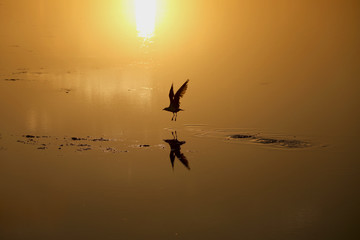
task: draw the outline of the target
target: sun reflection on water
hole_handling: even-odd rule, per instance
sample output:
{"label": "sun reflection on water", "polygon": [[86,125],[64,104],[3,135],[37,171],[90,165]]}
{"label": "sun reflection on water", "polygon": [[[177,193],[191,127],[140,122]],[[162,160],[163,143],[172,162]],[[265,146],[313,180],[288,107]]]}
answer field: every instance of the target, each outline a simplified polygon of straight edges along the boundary
{"label": "sun reflection on water", "polygon": [[139,38],[140,37],[142,37],[146,39],[153,37],[155,29],[156,9],[157,7],[156,0],[135,0],[135,9],[136,25]]}

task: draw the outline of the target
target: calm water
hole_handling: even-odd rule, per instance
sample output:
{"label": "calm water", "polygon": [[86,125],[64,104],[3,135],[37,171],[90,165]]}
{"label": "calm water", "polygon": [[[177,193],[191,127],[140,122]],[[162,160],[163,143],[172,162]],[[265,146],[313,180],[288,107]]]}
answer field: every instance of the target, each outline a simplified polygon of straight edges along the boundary
{"label": "calm water", "polygon": [[[359,207],[359,100],[359,4],[355,1],[294,1],[290,3],[279,1],[230,1],[221,4],[216,1],[157,1],[156,14],[149,13],[149,19],[140,19],[148,13],[137,9],[133,1],[62,1],[57,3],[39,0],[8,1],[2,0],[0,4],[0,189],[0,239],[307,239],[357,239]],[[179,113],[177,122],[171,121],[171,113],[161,110],[169,105],[168,94],[172,82],[176,91],[187,78],[190,86],[180,104],[185,111]]]}

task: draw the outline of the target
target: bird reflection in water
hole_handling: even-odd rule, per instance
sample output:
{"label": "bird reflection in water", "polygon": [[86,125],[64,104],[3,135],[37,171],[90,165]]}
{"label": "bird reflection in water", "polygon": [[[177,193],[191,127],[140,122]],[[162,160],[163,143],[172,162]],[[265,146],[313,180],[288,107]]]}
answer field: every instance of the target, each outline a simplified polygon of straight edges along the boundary
{"label": "bird reflection in water", "polygon": [[175,157],[179,159],[179,160],[186,168],[190,170],[189,163],[187,159],[183,153],[181,153],[181,145],[185,144],[187,142],[183,141],[179,141],[177,138],[177,132],[175,131],[176,132],[172,132],[173,139],[165,139],[163,140],[169,144],[171,149],[170,154],[170,159],[172,167],[174,170],[174,165]]}

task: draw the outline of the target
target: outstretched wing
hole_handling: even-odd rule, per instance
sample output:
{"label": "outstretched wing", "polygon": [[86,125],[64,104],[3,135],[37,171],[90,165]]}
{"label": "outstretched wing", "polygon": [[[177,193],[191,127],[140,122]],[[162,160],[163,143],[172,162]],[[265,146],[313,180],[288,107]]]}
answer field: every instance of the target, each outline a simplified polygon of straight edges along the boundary
{"label": "outstretched wing", "polygon": [[172,103],[174,98],[173,84],[172,83],[169,94],[170,103]]}
{"label": "outstretched wing", "polygon": [[179,151],[175,151],[175,154],[176,156],[185,167],[190,170],[189,162],[188,161],[184,154],[180,152],[180,149]]}
{"label": "outstretched wing", "polygon": [[174,97],[174,104],[178,106],[179,108],[180,102],[180,98],[183,97],[183,96],[185,93],[187,89],[188,85],[187,85],[189,81],[189,78],[179,89],[176,93]]}

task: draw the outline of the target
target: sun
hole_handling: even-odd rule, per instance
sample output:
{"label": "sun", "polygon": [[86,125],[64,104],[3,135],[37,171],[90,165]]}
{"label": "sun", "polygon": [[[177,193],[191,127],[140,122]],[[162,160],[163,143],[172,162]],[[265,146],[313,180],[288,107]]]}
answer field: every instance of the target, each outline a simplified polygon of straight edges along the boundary
{"label": "sun", "polygon": [[156,0],[135,0],[135,8],[136,26],[139,38],[140,37],[147,38],[151,38],[154,34],[155,29],[156,9],[157,7]]}

